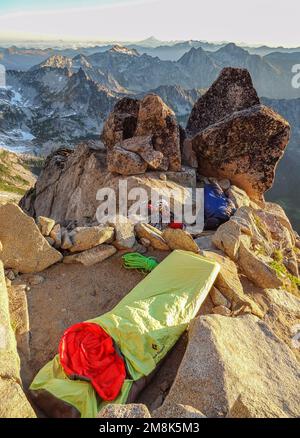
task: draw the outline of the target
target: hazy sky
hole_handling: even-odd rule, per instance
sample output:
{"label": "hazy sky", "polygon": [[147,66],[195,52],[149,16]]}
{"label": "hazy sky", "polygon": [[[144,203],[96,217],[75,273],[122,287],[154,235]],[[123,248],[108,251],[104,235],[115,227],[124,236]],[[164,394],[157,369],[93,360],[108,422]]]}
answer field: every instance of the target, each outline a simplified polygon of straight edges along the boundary
{"label": "hazy sky", "polygon": [[230,41],[252,43],[252,44],[263,43],[271,45],[300,46],[300,32],[299,28],[300,6],[299,0],[185,0],[52,0],[51,4],[41,0],[0,0],[0,38],[15,39],[30,39],[34,38],[55,39],[94,40],[140,40],[153,35],[162,40],[177,40],[196,39],[214,41]]}

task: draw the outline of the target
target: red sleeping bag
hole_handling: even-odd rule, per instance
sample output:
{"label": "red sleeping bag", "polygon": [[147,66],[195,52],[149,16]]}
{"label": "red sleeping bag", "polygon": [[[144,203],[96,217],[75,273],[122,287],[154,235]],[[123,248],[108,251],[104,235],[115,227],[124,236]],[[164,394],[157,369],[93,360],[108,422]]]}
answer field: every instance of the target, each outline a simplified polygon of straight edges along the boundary
{"label": "red sleeping bag", "polygon": [[175,222],[171,222],[168,226],[169,228],[176,229],[184,229],[184,225],[183,223]]}
{"label": "red sleeping bag", "polygon": [[97,324],[93,323],[84,322],[73,325],[65,331],[60,343],[59,348],[60,361],[63,368],[68,377],[88,379],[100,397],[106,401],[113,401],[118,395],[126,377],[126,370],[124,361],[115,350],[112,338]]}

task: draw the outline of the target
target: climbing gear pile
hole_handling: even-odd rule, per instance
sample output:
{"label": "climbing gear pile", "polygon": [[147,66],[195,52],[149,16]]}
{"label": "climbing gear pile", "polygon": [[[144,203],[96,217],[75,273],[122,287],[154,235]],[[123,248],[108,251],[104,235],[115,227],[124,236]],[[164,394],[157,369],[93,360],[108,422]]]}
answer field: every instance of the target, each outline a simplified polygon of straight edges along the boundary
{"label": "climbing gear pile", "polygon": [[158,264],[157,260],[153,257],[146,257],[138,253],[130,253],[126,254],[122,257],[123,261],[123,266],[127,269],[136,269],[146,273],[151,272]]}

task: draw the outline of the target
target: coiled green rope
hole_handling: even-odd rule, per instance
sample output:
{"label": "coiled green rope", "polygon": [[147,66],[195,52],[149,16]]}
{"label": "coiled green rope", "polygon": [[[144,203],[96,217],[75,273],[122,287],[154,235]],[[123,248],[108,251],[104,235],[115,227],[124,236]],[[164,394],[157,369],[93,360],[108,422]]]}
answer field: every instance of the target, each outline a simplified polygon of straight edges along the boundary
{"label": "coiled green rope", "polygon": [[141,271],[145,273],[151,272],[158,264],[157,260],[155,258],[151,257],[146,257],[138,253],[128,253],[123,256],[122,255],[123,262],[123,266],[127,269],[136,269]]}

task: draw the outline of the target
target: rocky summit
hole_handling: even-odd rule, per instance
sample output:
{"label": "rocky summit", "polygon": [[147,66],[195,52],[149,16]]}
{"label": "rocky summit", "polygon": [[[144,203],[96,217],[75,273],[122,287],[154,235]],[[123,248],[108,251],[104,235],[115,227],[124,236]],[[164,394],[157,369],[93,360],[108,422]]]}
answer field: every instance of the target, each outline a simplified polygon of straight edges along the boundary
{"label": "rocky summit", "polygon": [[[108,164],[110,168],[117,173],[131,172],[130,174],[144,173],[142,165],[146,161],[144,172],[147,167],[163,170],[177,171],[181,171],[180,133],[180,129],[175,117],[174,113],[162,100],[159,96],[150,94],[144,97],[141,101],[125,98],[118,102],[105,124],[101,138],[107,148],[111,149],[109,156],[109,163],[114,162],[117,164]],[[145,151],[143,157],[143,146],[128,149],[128,142],[123,145],[122,141],[133,138],[132,146],[138,141],[137,137],[149,136],[149,141],[148,150],[152,148],[159,153],[147,160]],[[134,169],[126,171],[128,165],[123,166],[120,161],[119,170],[117,165],[119,160],[126,160],[126,155]]]}
{"label": "rocky summit", "polygon": [[198,100],[193,109],[187,125],[187,131],[192,148],[198,160],[199,172],[204,175],[228,178],[235,184],[246,191],[253,199],[262,200],[263,194],[273,186],[276,165],[283,154],[289,140],[290,132],[290,127],[287,121],[270,109],[260,104],[249,74],[246,70],[239,69],[225,68],[209,90]]}
{"label": "rocky summit", "polygon": [[[147,327],[143,311],[155,326],[149,343],[158,356],[162,350],[152,341],[160,323],[155,318],[154,298],[160,300],[158,314],[164,314],[164,299],[157,283],[150,301],[142,301],[138,284],[144,280],[143,294],[162,264],[177,254],[188,256],[190,265],[171,264],[168,281],[161,277],[161,284],[171,297],[167,307],[177,306],[168,319],[168,329],[174,320],[193,307],[188,300],[188,290],[199,285],[207,273],[197,268],[196,285],[193,279],[193,264],[200,260],[215,269],[213,282],[196,306],[193,318],[181,325],[178,341],[150,375],[143,374],[122,405],[111,401],[90,416],[100,418],[295,418],[300,416],[300,356],[299,335],[300,313],[300,240],[283,208],[265,200],[265,192],[272,186],[277,165],[288,144],[290,128],[285,119],[260,102],[248,71],[238,68],[225,68],[211,87],[199,99],[192,110],[186,131],[179,126],[171,109],[156,94],[147,94],[137,99],[123,96],[112,108],[101,133],[102,145],[82,142],[75,150],[60,148],[47,157],[34,186],[24,194],[19,206],[12,202],[1,202],[0,207],[0,333],[5,330],[7,342],[0,341],[0,417],[69,417],[80,416],[72,404],[58,402],[52,398],[45,399],[30,386],[38,372],[56,356],[61,337],[70,326],[109,313],[125,298],[126,315],[138,317],[139,325],[119,346],[121,351],[128,338],[139,340]],[[142,188],[148,196],[169,195],[176,189],[176,198],[167,203],[156,203],[150,197],[146,211],[157,211],[156,221],[149,216],[142,222],[126,215],[119,197],[121,180],[126,182],[128,190]],[[204,188],[204,229],[176,220],[176,208],[184,206],[189,198],[189,189]],[[98,223],[99,189],[112,189],[116,196],[116,212],[103,223]],[[128,63],[136,63],[140,54],[116,47],[107,55],[92,58],[104,67],[111,57],[125,56]],[[56,67],[72,68],[68,61],[61,57],[53,61]],[[139,304],[139,312],[132,308],[129,299],[133,294]],[[197,62],[197,54],[186,58],[180,64]],[[171,214],[167,224],[161,220],[166,208]],[[121,328],[119,316],[113,318],[113,327]],[[135,359],[135,354],[130,359],[130,365],[134,370]],[[164,344],[169,345],[169,335],[164,335]],[[128,207],[134,206],[134,199],[129,198]],[[173,276],[180,274],[181,278],[174,283]]]}
{"label": "rocky summit", "polygon": [[247,109],[260,103],[256,90],[253,86],[251,77],[248,71],[244,69],[228,68],[224,68],[221,72],[218,78],[211,86],[205,94],[197,101],[192,110],[187,125],[187,131],[189,135],[194,135],[199,132],[216,123],[235,112]]}

